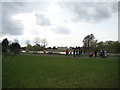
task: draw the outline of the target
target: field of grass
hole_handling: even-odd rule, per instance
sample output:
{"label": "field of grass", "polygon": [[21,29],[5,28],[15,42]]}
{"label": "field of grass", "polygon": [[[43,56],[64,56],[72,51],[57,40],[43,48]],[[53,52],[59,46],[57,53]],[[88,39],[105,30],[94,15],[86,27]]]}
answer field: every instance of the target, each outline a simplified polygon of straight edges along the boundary
{"label": "field of grass", "polygon": [[5,57],[3,55],[2,68],[3,81],[2,82],[3,88],[117,88],[118,86],[118,64],[117,59],[106,59],[84,58],[63,57],[47,56],[32,56],[22,55],[18,55],[13,58],[9,57],[11,56]]}

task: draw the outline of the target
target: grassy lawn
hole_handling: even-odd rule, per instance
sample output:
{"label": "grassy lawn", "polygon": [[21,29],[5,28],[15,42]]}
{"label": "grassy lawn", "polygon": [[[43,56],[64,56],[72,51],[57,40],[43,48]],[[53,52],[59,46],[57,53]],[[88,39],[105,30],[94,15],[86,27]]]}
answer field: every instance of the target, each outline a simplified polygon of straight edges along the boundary
{"label": "grassy lawn", "polygon": [[13,58],[9,57],[11,56],[5,57],[3,57],[2,67],[3,83],[2,82],[3,88],[117,88],[118,86],[118,64],[117,59],[105,59],[83,58],[77,58],[65,57],[45,56],[32,56],[18,55]]}

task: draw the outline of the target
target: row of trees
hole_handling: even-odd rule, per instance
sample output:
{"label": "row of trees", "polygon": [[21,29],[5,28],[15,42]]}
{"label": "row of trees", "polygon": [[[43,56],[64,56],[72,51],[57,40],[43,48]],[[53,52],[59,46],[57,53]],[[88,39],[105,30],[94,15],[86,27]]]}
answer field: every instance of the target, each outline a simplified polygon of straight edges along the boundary
{"label": "row of trees", "polygon": [[118,41],[104,41],[106,42],[100,41],[102,42],[98,42],[97,45],[97,50],[103,49],[110,53],[120,53],[120,42]]}
{"label": "row of trees", "polygon": [[42,38],[37,37],[35,38],[34,39],[35,46],[34,44],[33,46],[31,45],[29,40],[26,41],[27,47],[26,45],[26,50],[31,51],[31,50],[34,51],[44,50],[48,44],[48,42],[46,38],[40,39]]}
{"label": "row of trees", "polygon": [[120,42],[118,41],[113,41],[109,40],[111,41],[107,41],[103,42],[103,41],[98,42],[98,40],[96,40],[93,34],[89,34],[91,35],[87,35],[83,40],[83,48],[88,52],[93,51],[97,50],[95,51],[105,50],[109,53],[120,53]]}
{"label": "row of trees", "polygon": [[2,52],[5,54],[15,54],[13,55],[17,54],[21,53],[20,52],[21,47],[19,43],[18,44],[18,40],[13,41],[15,42],[10,43],[6,37],[4,40],[3,38],[2,45]]}
{"label": "row of trees", "polygon": [[28,51],[33,50],[35,51],[44,50],[46,46],[48,43],[46,39],[46,38],[41,39],[38,37],[34,38],[34,40],[35,45],[31,46],[33,45],[31,45],[29,40],[26,41],[27,46],[23,48],[22,48],[21,47],[18,40],[16,39],[12,42],[13,41],[8,41],[8,39],[7,38],[3,39],[2,44],[2,52],[5,53],[12,53],[17,54],[21,51],[19,50],[24,49]]}
{"label": "row of trees", "polygon": [[[120,42],[118,41],[107,41],[103,42],[103,41],[98,42],[98,40],[96,40],[93,34],[89,34],[91,35],[87,35],[83,40],[83,47],[82,47],[86,52],[97,51],[99,52],[100,51],[104,49],[105,50],[110,53],[120,53]],[[32,46],[29,40],[26,41],[26,45],[27,43],[26,47],[24,47],[25,50],[30,51],[38,51],[46,49],[46,45],[48,44],[47,40],[45,38],[43,39],[39,39],[41,38],[38,37],[34,38],[34,43],[36,43]],[[21,48],[19,42],[18,44],[18,40],[14,40],[14,42],[11,42],[7,40],[7,38],[5,38],[4,40],[3,38],[2,45],[2,52],[4,53],[8,52],[15,53],[19,53]],[[53,49],[57,49],[54,45]],[[52,47],[47,48],[49,49]]]}

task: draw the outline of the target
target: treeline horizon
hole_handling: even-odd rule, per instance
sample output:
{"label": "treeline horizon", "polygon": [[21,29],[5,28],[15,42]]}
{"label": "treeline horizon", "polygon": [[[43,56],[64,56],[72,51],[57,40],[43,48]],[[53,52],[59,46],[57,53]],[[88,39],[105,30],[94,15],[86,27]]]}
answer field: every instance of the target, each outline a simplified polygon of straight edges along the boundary
{"label": "treeline horizon", "polygon": [[[86,52],[95,51],[95,50],[99,52],[101,51],[99,50],[105,50],[109,53],[120,53],[120,42],[118,41],[111,41],[113,40],[106,41],[102,41],[98,42],[94,39],[96,38],[92,38],[95,40],[90,40],[95,42],[90,45],[87,46],[89,47],[85,46],[84,45],[85,44],[83,41],[83,45],[82,47],[80,46],[73,46],[69,47],[65,46],[66,47],[69,48],[74,48],[78,47],[86,51]],[[43,50],[52,49],[54,50],[55,48],[57,51],[57,48],[62,46],[55,46],[51,47],[46,47],[47,43],[47,42],[45,39],[44,42],[41,46],[38,41],[37,43],[36,41],[36,44],[35,45],[31,45],[28,41],[26,44],[26,46],[22,47],[21,46],[17,40],[16,40],[13,42],[9,42],[7,38],[3,39],[3,41],[1,43],[3,47],[1,48],[4,49],[2,48],[6,49],[4,48],[8,49],[10,47],[7,47],[15,44],[13,43],[17,43],[21,49],[22,50],[35,51],[39,51]],[[4,40],[8,43],[5,45],[3,43]],[[62,47],[65,47],[63,45]],[[14,50],[14,45],[13,48]]]}

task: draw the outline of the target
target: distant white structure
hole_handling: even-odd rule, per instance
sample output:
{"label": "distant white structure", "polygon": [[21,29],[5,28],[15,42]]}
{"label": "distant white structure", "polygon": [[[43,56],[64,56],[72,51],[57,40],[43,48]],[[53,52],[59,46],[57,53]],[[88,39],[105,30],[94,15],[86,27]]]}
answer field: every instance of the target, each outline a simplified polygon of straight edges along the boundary
{"label": "distant white structure", "polygon": [[57,47],[57,50],[65,50],[69,48],[66,47]]}

